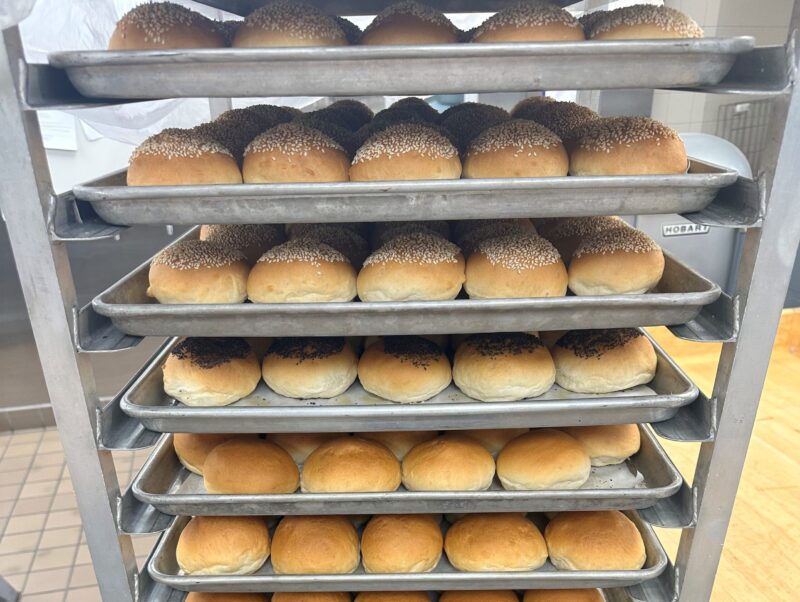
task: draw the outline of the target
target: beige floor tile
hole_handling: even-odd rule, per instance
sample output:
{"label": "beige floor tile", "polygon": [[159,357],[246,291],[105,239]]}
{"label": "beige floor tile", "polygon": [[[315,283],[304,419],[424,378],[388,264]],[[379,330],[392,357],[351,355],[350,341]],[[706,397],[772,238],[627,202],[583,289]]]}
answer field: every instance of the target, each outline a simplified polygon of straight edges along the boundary
{"label": "beige floor tile", "polygon": [[70,589],[77,588],[87,586],[97,585],[96,577],[92,565],[82,565],[74,568],[70,580],[69,585]]}
{"label": "beige floor tile", "polygon": [[70,510],[65,510],[50,513],[47,519],[45,527],[46,530],[61,528],[65,527],[80,526],[81,524],[81,518],[77,509]]}
{"label": "beige floor tile", "polygon": [[56,591],[65,589],[70,576],[71,568],[60,568],[41,571],[36,571],[30,572],[24,590],[25,595]]}
{"label": "beige floor tile", "polygon": [[15,502],[11,500],[0,502],[0,518],[4,518],[10,516],[12,512]]}
{"label": "beige floor tile", "polygon": [[16,500],[20,491],[22,486],[19,483],[14,485],[4,485],[0,486],[0,501],[12,501]]}
{"label": "beige floor tile", "polygon": [[18,501],[14,509],[14,515],[18,516],[34,514],[46,514],[50,509],[52,501],[52,496],[43,496],[41,497],[33,497]]}
{"label": "beige floor tile", "polygon": [[42,441],[60,440],[60,437],[58,431],[55,427],[50,427],[44,432],[42,437]]}
{"label": "beige floor tile", "polygon": [[29,457],[4,458],[0,462],[0,473],[4,473],[19,470],[26,470],[31,466],[31,462]]}
{"label": "beige floor tile", "polygon": [[134,537],[132,539],[135,555],[140,556],[147,556],[155,546],[159,538],[158,534],[153,535],[145,535]]}
{"label": "beige floor tile", "polygon": [[19,573],[17,574],[11,574],[3,575],[4,578],[15,590],[20,591],[23,589],[27,575],[27,573]]}
{"label": "beige floor tile", "polygon": [[59,481],[63,470],[63,467],[59,465],[52,465],[54,466],[38,467],[32,467],[26,479],[26,483],[29,483],[43,481]]}
{"label": "beige floor tile", "polygon": [[57,493],[59,495],[67,493],[74,494],[74,488],[71,480],[65,479],[58,484]]}
{"label": "beige floor tile", "polygon": [[25,594],[24,598],[24,602],[63,602],[64,598],[65,592],[61,591],[53,592],[39,594],[32,594],[34,595]]}
{"label": "beige floor tile", "polygon": [[58,495],[54,498],[50,510],[53,511],[74,509],[77,508],[77,501],[73,494],[69,493],[65,493],[67,494]]}
{"label": "beige floor tile", "polygon": [[11,535],[5,535],[0,541],[0,549],[5,554],[9,554],[20,553],[30,551],[34,551],[37,547],[41,534],[38,532],[27,533]]}
{"label": "beige floor tile", "polygon": [[91,562],[91,557],[88,546],[87,544],[80,544],[78,547],[74,562],[75,565],[90,564]]}
{"label": "beige floor tile", "polygon": [[36,443],[25,443],[17,445],[12,440],[12,443],[6,450],[3,457],[5,459],[21,457],[30,458],[35,454],[38,444]]}
{"label": "beige floor tile", "polygon": [[25,482],[27,476],[27,472],[24,468],[20,470],[12,471],[2,473],[2,481],[4,486],[19,485]]}
{"label": "beige floor tile", "polygon": [[36,443],[42,440],[44,433],[43,429],[25,429],[13,433],[11,440],[11,445],[24,444]]}
{"label": "beige floor tile", "polygon": [[81,527],[67,527],[67,528],[47,530],[42,534],[42,539],[39,545],[39,549],[45,549],[77,544],[80,538],[81,531]]}
{"label": "beige floor tile", "polygon": [[44,526],[46,515],[41,514],[38,515],[12,516],[7,525],[5,533],[9,535],[37,531],[41,531]]}
{"label": "beige floor tile", "polygon": [[37,551],[30,570],[34,571],[67,567],[72,566],[76,551],[76,545],[46,549]]}
{"label": "beige floor tile", "polygon": [[89,588],[72,589],[68,591],[64,602],[103,602],[99,589],[96,587],[87,587]]}
{"label": "beige floor tile", "polygon": [[34,552],[26,552],[24,553],[13,553],[0,555],[0,575],[2,575],[28,572],[34,557]]}
{"label": "beige floor tile", "polygon": [[58,483],[54,481],[46,481],[27,483],[24,485],[19,495],[19,499],[23,499],[44,496],[51,496],[55,493]]}
{"label": "beige floor tile", "polygon": [[59,439],[54,440],[42,440],[40,444],[38,452],[41,453],[46,453],[63,452],[63,448]]}
{"label": "beige floor tile", "polygon": [[35,468],[53,466],[62,466],[66,463],[62,453],[49,453],[47,454],[37,454],[33,462],[32,467]]}

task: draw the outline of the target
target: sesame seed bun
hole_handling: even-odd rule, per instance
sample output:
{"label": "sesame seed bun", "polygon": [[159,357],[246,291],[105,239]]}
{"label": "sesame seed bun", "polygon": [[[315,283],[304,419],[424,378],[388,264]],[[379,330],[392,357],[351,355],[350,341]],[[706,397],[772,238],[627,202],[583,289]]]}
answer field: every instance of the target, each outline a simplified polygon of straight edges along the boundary
{"label": "sesame seed bun", "polygon": [[511,234],[523,233],[536,234],[536,230],[530,219],[524,218],[517,218],[513,219],[499,219],[467,220],[455,222],[455,238],[466,257],[472,254],[480,243],[489,239]]}
{"label": "sesame seed bun", "polygon": [[163,372],[164,391],[182,403],[194,407],[208,407],[229,405],[251,394],[259,383],[261,376],[258,360],[249,346],[243,339],[231,338],[187,338],[174,347],[164,363]]}
{"label": "sesame seed bun", "polygon": [[510,590],[490,590],[488,591],[451,591],[443,592],[439,598],[439,602],[520,602],[516,593]]}
{"label": "sesame seed bun", "polygon": [[355,528],[347,517],[337,516],[287,516],[282,519],[274,533],[272,549],[272,566],[275,574],[344,574],[355,572],[359,564],[359,540]]}
{"label": "sesame seed bun", "polygon": [[253,268],[247,281],[247,295],[250,300],[257,303],[292,303],[351,301],[356,295],[356,273],[346,257],[331,247],[308,238],[300,238],[291,240],[268,251],[262,256]]}
{"label": "sesame seed bun", "polygon": [[360,437],[378,442],[382,444],[392,451],[398,460],[402,460],[411,449],[420,443],[431,440],[437,436],[437,431],[387,431],[383,432],[365,432],[359,433]]}
{"label": "sesame seed bun", "polygon": [[267,439],[279,446],[289,453],[296,464],[303,464],[308,456],[322,444],[343,436],[338,433],[272,433],[267,435]]}
{"label": "sesame seed bun", "polygon": [[450,108],[442,114],[440,125],[451,132],[457,143],[457,147],[461,153],[465,152],[473,140],[480,134],[487,129],[510,119],[508,112],[499,107],[481,103],[468,102]]}
{"label": "sesame seed bun", "polygon": [[299,471],[291,456],[279,446],[265,440],[256,438],[243,438],[230,440],[215,447],[208,456],[205,462],[203,472],[205,490],[211,494],[269,494],[292,493],[299,487]]}
{"label": "sesame seed bun", "polygon": [[590,457],[592,466],[600,467],[622,463],[639,451],[641,441],[639,425],[634,424],[583,426],[566,427],[561,429],[577,440],[584,448]]}
{"label": "sesame seed bun", "polygon": [[483,401],[514,401],[539,396],[551,388],[555,379],[555,368],[548,350],[537,337],[523,333],[494,333],[471,335],[459,346],[454,357],[453,372],[454,382],[467,396]]}
{"label": "sesame seed bun", "polygon": [[545,530],[545,536],[551,562],[560,570],[638,570],[644,566],[646,559],[646,550],[640,533],[632,521],[619,511],[589,511],[585,512],[560,512],[548,524]]}
{"label": "sesame seed bun", "polygon": [[206,240],[239,250],[252,266],[267,250],[285,241],[284,233],[280,228],[269,224],[214,224],[201,226],[199,240]]}
{"label": "sesame seed bun", "polygon": [[460,434],[471,437],[483,445],[492,455],[496,455],[509,441],[523,434],[529,432],[530,428],[508,428],[504,429],[476,429],[459,431]]}
{"label": "sesame seed bun", "polygon": [[[253,593],[224,593],[202,592],[190,592],[184,602],[269,602],[267,594]],[[274,596],[272,602],[276,602]],[[348,597],[346,602],[350,602]]]}
{"label": "sesame seed bun", "polygon": [[464,157],[464,178],[554,177],[567,175],[569,167],[569,159],[560,138],[543,126],[531,121],[519,119],[512,119],[486,129],[471,142]]}
{"label": "sesame seed bun", "polygon": [[599,589],[561,589],[557,590],[530,590],[526,591],[523,598],[523,602],[606,602],[603,596]]}
{"label": "sesame seed bun", "polygon": [[305,492],[321,493],[334,492],[368,492],[395,491],[401,483],[400,464],[391,451],[384,444],[354,436],[344,436],[322,444],[308,456],[303,466],[301,478],[301,490]]}
{"label": "sesame seed bun", "polygon": [[192,472],[199,475],[203,475],[203,466],[208,455],[215,447],[230,439],[232,435],[224,434],[174,433],[173,438],[173,445],[176,455],[183,466]]}
{"label": "sesame seed bun", "polygon": [[587,30],[588,38],[595,40],[656,39],[663,38],[700,38],[704,37],[704,32],[691,17],[675,9],[664,6],[640,4],[608,11],[604,11],[591,21]]}
{"label": "sesame seed bun", "polygon": [[510,112],[510,117],[515,118],[530,119],[530,114],[538,110],[541,105],[547,103],[557,102],[555,98],[543,95],[537,95],[533,96],[527,97],[517,102]]}
{"label": "sesame seed bun", "polygon": [[556,384],[568,390],[581,393],[609,393],[648,383],[654,378],[658,359],[652,344],[638,329],[630,328],[600,330],[579,330],[571,331],[561,337],[551,351],[556,367]]}
{"label": "sesame seed bun", "polygon": [[226,46],[226,39],[211,20],[180,5],[169,2],[151,2],[138,5],[124,15],[118,22],[109,41],[108,50],[133,50],[191,48],[220,48]]}
{"label": "sesame seed bun", "polygon": [[504,298],[555,297],[565,295],[567,288],[567,271],[556,249],[547,241],[539,236],[523,233],[487,239],[480,243],[467,260],[465,290],[471,299]]}
{"label": "sesame seed bun", "polygon": [[438,522],[430,515],[374,515],[364,528],[361,541],[362,561],[366,573],[414,573],[431,572],[437,565],[443,552],[443,536]]}
{"label": "sesame seed bun", "polygon": [[356,595],[355,602],[430,602],[430,598],[427,592],[419,591],[413,591],[405,592],[394,591],[390,592],[361,592]]}
{"label": "sesame seed bun", "polygon": [[301,224],[291,230],[291,238],[306,237],[328,245],[346,256],[355,268],[360,268],[369,253],[369,245],[363,237],[352,229],[340,224]]}
{"label": "sesame seed bun", "polygon": [[251,110],[243,108],[226,110],[210,122],[197,126],[194,130],[208,135],[227,148],[237,160],[241,164],[246,148],[251,141],[268,127],[274,127],[264,123],[263,115],[256,113]]}
{"label": "sesame seed bun", "polygon": [[198,516],[191,519],[180,534],[175,551],[177,563],[184,573],[190,575],[248,575],[257,572],[270,556],[270,539],[266,523],[261,517]]}
{"label": "sesame seed bun", "polygon": [[577,295],[642,294],[654,288],[662,278],[665,262],[662,250],[654,240],[642,232],[632,228],[616,228],[597,233],[582,240],[573,253],[569,266],[569,289]]}
{"label": "sesame seed bun", "polygon": [[328,116],[314,112],[297,119],[298,122],[319,131],[342,147],[346,153],[351,160],[360,145],[354,132],[351,131],[327,119]]}
{"label": "sesame seed bun", "polygon": [[591,469],[590,457],[581,444],[575,439],[561,430],[546,428],[531,431],[510,441],[497,456],[497,474],[505,490],[559,490],[580,488],[589,478]]}
{"label": "sesame seed bun", "polygon": [[364,31],[361,38],[361,45],[386,45],[445,44],[458,42],[459,32],[444,14],[437,10],[412,0],[402,0],[392,4],[380,12]]}
{"label": "sesame seed bun", "polygon": [[362,386],[366,391],[388,400],[400,403],[414,403],[427,400],[444,390],[451,382],[451,367],[449,361],[438,345],[421,337],[411,336],[386,337],[370,346],[361,355],[358,366],[358,376]]}
{"label": "sesame seed bun", "polygon": [[538,2],[524,1],[516,3],[488,18],[473,34],[472,41],[484,43],[493,42],[531,42],[584,40],[585,36],[578,20],[565,10],[547,2]]}
{"label": "sesame seed bun", "polygon": [[442,237],[449,240],[450,234],[450,228],[448,222],[443,220],[433,220],[429,221],[411,221],[379,222],[372,224],[371,237],[373,248],[379,248],[393,238],[403,234],[422,232],[437,234]]}
{"label": "sesame seed bun", "polygon": [[588,217],[576,217],[559,219],[539,229],[542,236],[548,240],[555,246],[565,263],[569,263],[575,250],[583,240],[595,234],[608,230],[629,227],[627,223],[615,216],[592,216]]}
{"label": "sesame seed bun", "polygon": [[302,2],[294,0],[275,0],[249,14],[237,30],[231,46],[242,48],[269,47],[341,46],[349,44],[345,33],[335,19],[327,15],[318,9]]}
{"label": "sesame seed bun", "polygon": [[445,537],[445,551],[451,564],[460,571],[478,572],[495,571],[531,571],[539,568],[546,562],[548,554],[544,538],[535,525],[528,519],[517,514],[505,513],[496,514],[470,514],[459,520],[449,528]]}
{"label": "sesame seed bun", "polygon": [[415,446],[403,459],[402,470],[403,485],[410,491],[478,491],[490,489],[495,473],[495,463],[490,453],[476,440],[458,433],[449,433]]}

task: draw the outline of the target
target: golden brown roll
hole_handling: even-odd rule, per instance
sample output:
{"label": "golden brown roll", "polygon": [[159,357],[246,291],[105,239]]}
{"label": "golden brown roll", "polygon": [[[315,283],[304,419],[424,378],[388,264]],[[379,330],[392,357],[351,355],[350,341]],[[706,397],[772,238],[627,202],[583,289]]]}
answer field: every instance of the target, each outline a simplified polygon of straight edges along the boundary
{"label": "golden brown roll", "polygon": [[400,486],[401,480],[400,463],[391,451],[383,444],[355,436],[343,436],[322,444],[308,456],[303,466],[301,478],[301,491],[314,493],[365,492],[394,491]]}
{"label": "golden brown roll", "polygon": [[577,19],[567,11],[553,4],[546,2],[523,1],[515,3],[491,16],[474,31],[472,42],[532,42],[555,41],[572,41],[585,39],[584,33]]}
{"label": "golden brown roll", "polygon": [[208,407],[229,405],[251,394],[259,383],[261,376],[258,360],[249,346],[242,338],[200,338],[186,338],[172,349],[163,366],[164,392],[191,407]]}
{"label": "golden brown roll", "polygon": [[247,283],[247,297],[255,303],[302,303],[350,301],[356,296],[356,274],[353,267],[344,255],[327,245],[308,238],[301,238],[288,241],[269,250],[261,257],[251,271]]}
{"label": "golden brown roll", "polygon": [[130,158],[127,173],[127,186],[152,186],[234,184],[242,183],[242,175],[236,160],[230,150],[206,134],[189,130],[170,128],[148,138],[135,149]]}
{"label": "golden brown roll", "polygon": [[623,328],[619,329],[573,330],[561,337],[551,351],[556,367],[556,383],[567,390],[584,393],[609,393],[648,383],[654,378],[657,364],[657,357],[651,341],[639,330],[634,328]]}
{"label": "golden brown roll", "polygon": [[203,467],[204,485],[207,492],[214,494],[269,494],[292,493],[299,487],[299,470],[289,454],[279,446],[265,440],[256,438],[238,438],[230,440],[215,447],[208,456]]}
{"label": "golden brown roll", "polygon": [[215,224],[201,226],[200,235],[200,240],[206,240],[239,250],[252,266],[267,250],[285,241],[285,237],[281,229],[271,224]]}
{"label": "golden brown roll", "polygon": [[[190,592],[184,602],[269,602],[268,594],[254,593],[223,593],[201,592]],[[345,602],[350,602],[348,597]],[[272,601],[275,602],[274,596]]]}
{"label": "golden brown roll", "polygon": [[322,444],[343,436],[338,433],[271,433],[267,435],[267,439],[279,446],[289,453],[293,460],[298,464],[303,464],[308,456]]}
{"label": "golden brown roll", "polygon": [[510,119],[485,130],[472,141],[465,154],[463,165],[463,177],[468,178],[510,178],[567,176],[569,169],[569,158],[560,138],[545,127],[532,121],[520,119]]}
{"label": "golden brown roll", "polygon": [[454,228],[455,239],[465,256],[469,257],[475,250],[480,243],[491,238],[495,238],[511,234],[525,233],[533,235],[537,234],[535,227],[529,218],[516,218],[514,219],[501,219],[467,220],[456,222]]}
{"label": "golden brown roll", "polygon": [[456,179],[461,178],[461,163],[457,149],[446,137],[433,127],[419,123],[400,123],[388,127],[371,136],[357,151],[350,168],[350,180],[355,181]]}
{"label": "golden brown roll", "polygon": [[579,426],[567,427],[560,429],[576,439],[584,448],[590,457],[592,466],[599,467],[622,463],[639,451],[641,442],[640,431],[638,424],[623,424],[615,425]]}
{"label": "golden brown roll", "polygon": [[364,45],[399,45],[442,44],[457,43],[459,38],[458,30],[446,16],[441,12],[428,6],[412,0],[402,0],[390,5],[379,13],[364,31],[359,42]]}
{"label": "golden brown roll", "polygon": [[587,30],[587,37],[594,40],[617,40],[673,38],[700,38],[704,37],[704,32],[691,17],[675,9],[664,6],[639,4],[608,11],[604,11],[591,21]]}
{"label": "golden brown roll", "polygon": [[569,143],[569,174],[577,176],[633,175],[686,173],[689,164],[684,144],[676,131],[657,121],[646,117],[606,117],[585,123],[572,131]]}
{"label": "golden brown roll", "polygon": [[366,573],[412,573],[431,572],[437,565],[443,552],[443,536],[439,525],[433,516],[425,514],[415,515],[377,515],[372,517],[363,530],[361,544],[363,566]]}
{"label": "golden brown roll", "polygon": [[511,428],[501,429],[475,429],[459,431],[459,434],[468,436],[476,440],[480,443],[493,455],[497,454],[511,440],[530,431],[530,428]]}
{"label": "golden brown roll", "polygon": [[499,107],[481,103],[468,102],[451,107],[442,114],[440,123],[442,127],[451,132],[456,140],[459,151],[463,154],[475,138],[487,129],[510,119],[508,112]]}
{"label": "golden brown roll", "polygon": [[530,590],[526,591],[523,598],[523,602],[604,602],[605,600],[599,589],[560,589],[558,590]]}
{"label": "golden brown roll", "polygon": [[607,230],[629,227],[627,223],[615,216],[593,216],[589,217],[576,217],[560,219],[549,223],[544,228],[540,228],[540,234],[554,245],[559,252],[564,262],[568,263],[571,259],[574,252],[583,239]]}
{"label": "golden brown roll", "polygon": [[511,117],[514,118],[530,119],[530,115],[538,110],[543,104],[548,103],[556,102],[556,99],[552,97],[543,95],[532,96],[527,97],[517,102],[510,112]]}
{"label": "golden brown roll", "polygon": [[638,570],[644,566],[646,559],[646,551],[641,535],[633,522],[620,511],[586,511],[582,512],[560,512],[549,522],[545,530],[545,537],[551,561],[556,568],[563,570],[587,570],[591,571],[616,570]]}
{"label": "golden brown roll", "polygon": [[292,229],[292,238],[306,237],[328,245],[343,254],[356,269],[360,269],[364,261],[369,254],[369,245],[363,237],[352,229],[340,224],[301,224]]}
{"label": "golden brown roll", "polygon": [[430,221],[413,221],[379,222],[372,225],[370,238],[374,248],[378,248],[393,238],[403,234],[424,232],[437,234],[443,238],[449,239],[450,235],[450,227],[447,221],[441,220],[432,220]]}
{"label": "golden brown roll", "polygon": [[444,548],[450,562],[457,570],[472,572],[503,571],[532,571],[542,566],[547,559],[548,553],[544,538],[535,525],[528,519],[518,514],[508,513],[496,514],[470,514],[459,520],[450,527],[446,534]]}
{"label": "golden brown roll", "polygon": [[177,563],[184,573],[190,575],[248,575],[258,571],[270,556],[270,538],[266,523],[261,517],[250,517],[198,516],[191,519],[180,534],[175,551]]}
{"label": "golden brown roll", "polygon": [[358,298],[367,302],[379,302],[425,300],[453,300],[460,291],[465,279],[465,267],[464,258],[458,246],[444,239],[437,234],[420,232],[398,235],[388,241],[366,259],[357,279]]}
{"label": "golden brown roll", "polygon": [[359,564],[359,541],[357,533],[353,525],[347,517],[337,516],[286,516],[280,522],[274,534],[272,545],[272,566],[275,574],[345,574],[354,572]]}
{"label": "golden brown roll", "polygon": [[404,457],[402,465],[402,475],[403,485],[410,491],[474,491],[487,490],[491,485],[495,472],[495,463],[490,453],[476,439],[456,433],[449,433],[417,445]]}
{"label": "golden brown roll", "polygon": [[469,336],[457,349],[453,364],[453,378],[455,383],[466,395],[482,401],[514,401],[539,396],[549,390],[555,381],[555,368],[549,351],[537,337],[523,333],[493,333]]}
{"label": "golden brown roll", "polygon": [[430,598],[427,592],[419,591],[410,591],[406,592],[400,591],[392,591],[390,592],[361,592],[357,594],[354,602],[430,602]]}
{"label": "golden brown roll", "polygon": [[361,356],[358,366],[358,376],[361,384],[366,391],[390,401],[401,403],[414,403],[424,401],[438,394],[450,384],[452,377],[450,362],[439,346],[425,338],[414,336],[396,336],[385,338],[369,346]]}
{"label": "golden brown roll", "polygon": [[566,295],[568,277],[566,268],[558,252],[553,245],[543,238],[529,234],[512,234],[484,240],[469,257],[466,267],[466,281],[464,287],[470,298],[477,299],[502,298],[556,297]]}
{"label": "golden brown roll", "polygon": [[415,446],[420,443],[431,440],[437,436],[437,431],[387,431],[383,432],[365,432],[359,433],[360,438],[376,441],[386,446],[395,455],[398,460],[402,460],[409,451]]}
{"label": "golden brown roll", "polygon": [[567,140],[577,127],[600,118],[599,114],[589,108],[573,102],[558,102],[541,103],[529,118],[551,131],[563,140]]}
{"label": "golden brown roll", "polygon": [[267,47],[332,46],[348,45],[346,35],[335,19],[316,8],[297,0],[275,0],[249,14],[237,30],[231,46],[242,48]]}
{"label": "golden brown roll", "polygon": [[582,240],[574,252],[570,261],[568,273],[570,290],[577,295],[642,294],[654,288],[662,278],[665,264],[664,256],[660,247],[651,237],[640,231],[633,228],[616,228],[595,234]]}
{"label": "golden brown roll", "polygon": [[466,591],[452,591],[442,592],[439,598],[439,602],[519,602],[519,598],[515,592],[511,590],[501,590],[473,591],[468,590]]}
{"label": "golden brown roll", "polygon": [[347,152],[342,146],[319,130],[308,126],[298,121],[278,125],[259,135],[250,142],[245,151],[242,171],[244,183],[319,182],[339,182],[348,181],[349,159]]}
{"label": "golden brown roll", "polygon": [[148,2],[135,7],[125,14],[118,22],[109,42],[108,50],[155,50],[184,48],[220,48],[226,46],[225,38],[212,21],[203,15],[171,2]]}
{"label": "golden brown roll", "polygon": [[578,441],[561,430],[546,428],[533,430],[510,441],[497,456],[497,475],[506,490],[578,489],[590,478],[591,464],[589,455]]}
{"label": "golden brown roll", "polygon": [[217,446],[229,440],[234,435],[228,434],[173,433],[173,445],[176,455],[183,466],[195,474],[202,475],[205,461],[210,452]]}
{"label": "golden brown roll", "polygon": [[264,358],[262,366],[262,375],[267,385],[277,393],[286,397],[303,399],[318,398],[332,398],[344,393],[353,383],[357,376],[357,358],[351,346],[346,344],[344,337],[288,337],[275,339]]}

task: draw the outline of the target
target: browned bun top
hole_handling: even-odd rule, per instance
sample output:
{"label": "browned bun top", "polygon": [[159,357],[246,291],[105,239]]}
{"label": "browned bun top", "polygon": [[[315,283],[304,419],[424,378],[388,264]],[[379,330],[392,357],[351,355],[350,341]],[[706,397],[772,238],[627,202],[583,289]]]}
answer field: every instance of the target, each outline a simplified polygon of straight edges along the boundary
{"label": "browned bun top", "polygon": [[[268,594],[259,593],[227,593],[205,592],[190,592],[184,602],[269,602]],[[349,597],[342,599],[342,602],[350,602]],[[273,602],[281,602],[279,601],[273,596]],[[289,599],[284,599],[284,602],[288,602]],[[332,599],[332,602],[340,602]]]}
{"label": "browned bun top", "polygon": [[642,231],[632,228],[615,228],[601,231],[583,239],[574,252],[573,258],[578,258],[585,255],[603,255],[618,252],[635,253],[633,254],[646,253],[660,250],[660,246],[650,237]]}
{"label": "browned bun top", "polygon": [[475,137],[487,129],[510,119],[508,112],[499,107],[480,103],[464,103],[450,108],[442,114],[441,125],[452,133],[456,140],[459,150],[463,153]]}
{"label": "browned bun top", "polygon": [[421,232],[425,232],[437,234],[448,240],[451,232],[448,222],[443,220],[432,220],[430,221],[410,221],[380,222],[373,224],[371,236],[372,244],[376,249],[395,237],[404,234]]}
{"label": "browned bun top", "polygon": [[514,106],[510,112],[511,117],[514,118],[531,119],[530,115],[537,110],[543,105],[548,103],[557,102],[555,98],[549,96],[537,95],[525,98],[521,100]]}
{"label": "browned bun top", "polygon": [[147,2],[134,7],[120,19],[109,41],[109,50],[222,47],[226,46],[226,38],[213,21],[200,14],[180,5],[169,2]]}
{"label": "browned bun top", "polygon": [[243,338],[229,337],[190,337],[183,340],[171,350],[170,356],[182,361],[187,361],[201,369],[210,369],[237,359],[246,359],[252,352],[250,346]]}
{"label": "browned bun top", "polygon": [[441,117],[439,112],[425,100],[417,97],[406,97],[396,101],[386,109],[380,112],[376,116],[391,114],[392,111],[401,109],[409,112],[417,116],[426,122],[435,123],[439,122]]}
{"label": "browned bun top", "polygon": [[265,251],[283,242],[285,238],[283,231],[279,227],[269,224],[212,224],[202,226],[199,240],[206,240],[239,250],[244,254],[250,263],[254,263]]}
{"label": "browned bun top", "polygon": [[476,251],[485,257],[491,265],[519,272],[559,263],[561,262],[561,257],[555,247],[545,239],[537,235],[528,233],[513,233],[507,235],[486,239],[478,244]]}
{"label": "browned bun top", "polygon": [[353,160],[353,165],[376,159],[394,159],[405,154],[412,154],[431,159],[450,159],[458,156],[458,151],[448,139],[436,129],[427,125],[409,122],[392,125],[370,137],[358,150]]}
{"label": "browned bun top", "polygon": [[361,546],[362,552],[362,563],[367,573],[412,573],[429,572],[435,568],[441,557],[443,549],[443,536],[438,519],[429,514],[395,514],[393,515],[376,515],[371,518],[362,532]]}
{"label": "browned bun top", "polygon": [[347,45],[346,35],[336,20],[313,6],[297,0],[274,0],[249,14],[239,28],[233,42],[233,46],[244,47],[279,46]]}
{"label": "browned bun top", "polygon": [[505,41],[539,41],[584,39],[584,34],[579,21],[566,10],[548,2],[536,0],[523,0],[499,11],[488,19],[475,30],[472,38],[474,42],[490,41],[494,42]]}
{"label": "browned bun top", "polygon": [[342,225],[334,224],[308,224],[301,228],[292,231],[293,238],[305,237],[326,244],[346,256],[355,268],[360,268],[369,253],[369,246],[366,240],[353,230]]}
{"label": "browned bun top", "polygon": [[395,491],[401,483],[400,464],[394,454],[384,445],[376,441],[353,436],[344,436],[322,444],[308,456],[303,466],[301,481],[302,490],[310,492],[364,492]]}
{"label": "browned bun top", "polygon": [[599,119],[599,114],[589,108],[573,102],[558,102],[542,103],[529,118],[545,127],[563,139],[568,139],[572,131],[585,123]]}
{"label": "browned bun top", "polygon": [[570,351],[576,356],[584,359],[593,358],[598,358],[609,351],[622,347],[631,341],[645,336],[638,328],[616,328],[614,329],[601,329],[573,330],[568,332],[558,339],[556,346]]}
{"label": "browned bun top", "polygon": [[391,239],[369,256],[364,262],[365,266],[390,263],[413,264],[424,264],[457,263],[463,259],[459,247],[451,242],[434,233],[418,232],[399,235]]}
{"label": "browned bun top", "polygon": [[459,38],[459,31],[447,17],[440,11],[431,7],[412,0],[401,0],[390,5],[381,11],[364,31],[361,37],[361,44],[400,44],[455,43]]}
{"label": "browned bun top", "polygon": [[319,130],[297,121],[280,124],[257,136],[246,148],[246,154],[265,152],[272,152],[287,155],[305,155],[313,151],[323,153],[328,150],[344,152],[344,148]]}
{"label": "browned bun top", "polygon": [[286,516],[280,522],[275,530],[272,546],[272,564],[275,574],[341,574],[355,571],[359,563],[359,539],[355,528],[348,517],[338,516]]}
{"label": "browned bun top", "polygon": [[540,148],[547,149],[561,145],[561,139],[555,134],[543,126],[530,120],[516,119],[510,119],[485,130],[473,140],[469,147],[467,154],[471,155],[481,153],[495,152],[506,149],[515,149],[519,153],[527,153],[529,149],[535,149]]}
{"label": "browned bun top", "polygon": [[300,262],[318,265],[323,262],[328,263],[349,263],[347,257],[340,252],[328,245],[308,237],[303,237],[290,240],[269,250],[262,255],[257,263],[281,263]]}
{"label": "browned bun top", "polygon": [[356,45],[360,43],[362,32],[361,28],[351,21],[340,16],[334,16],[332,17],[342,30],[344,33],[348,44],[352,45]]}
{"label": "browned bun top", "polygon": [[513,234],[536,234],[530,220],[523,219],[477,220],[468,220],[456,223],[455,230],[456,240],[466,256],[472,254],[481,242],[490,239]]}
{"label": "browned bun top", "polygon": [[359,101],[352,99],[340,99],[327,107],[322,111],[335,111],[348,114],[349,129],[356,130],[360,127],[370,122],[374,116],[373,110],[365,104]]}
{"label": "browned bun top", "polygon": [[160,252],[152,261],[151,266],[162,265],[175,270],[196,270],[204,268],[213,268],[222,267],[245,261],[244,255],[237,249],[214,242],[195,240],[184,240],[171,245]]}
{"label": "browned bun top", "polygon": [[144,155],[160,157],[165,159],[180,158],[199,158],[205,155],[216,154],[233,156],[230,150],[211,136],[209,132],[195,129],[188,129],[168,128],[144,140],[133,152],[130,158],[131,163],[136,159]]}
{"label": "browned bun top", "polygon": [[174,433],[173,438],[173,447],[176,454],[182,464],[189,470],[198,474],[202,474],[203,470],[203,466],[208,455],[215,447],[223,443],[232,437],[232,435],[222,434],[180,433]]}
{"label": "browned bun top", "polygon": [[529,590],[525,592],[523,602],[602,602],[606,601],[599,589],[559,589],[557,590]]}
{"label": "browned bun top", "polygon": [[439,598],[439,602],[520,602],[516,592],[509,590],[470,591],[469,591],[448,591],[441,594]]}
{"label": "browned bun top", "polygon": [[583,238],[611,229],[628,227],[628,224],[618,217],[614,216],[592,216],[588,217],[575,217],[559,219],[539,228],[540,234],[545,238],[553,242],[566,238],[570,238],[574,237]]}
{"label": "browned bun top", "polygon": [[[692,18],[680,11],[669,7],[644,4],[639,4],[607,11],[601,11],[596,17],[589,19],[585,27],[589,39],[615,39],[657,37],[688,38],[700,38],[704,36],[703,30]],[[632,31],[644,26],[642,34],[638,35],[630,35]],[[657,34],[663,31],[663,35]]]}
{"label": "browned bun top", "polygon": [[291,456],[281,447],[268,441],[256,438],[233,438],[213,448],[207,457],[203,467],[204,482],[207,493],[230,494],[270,494],[293,493],[299,486],[299,471]]}

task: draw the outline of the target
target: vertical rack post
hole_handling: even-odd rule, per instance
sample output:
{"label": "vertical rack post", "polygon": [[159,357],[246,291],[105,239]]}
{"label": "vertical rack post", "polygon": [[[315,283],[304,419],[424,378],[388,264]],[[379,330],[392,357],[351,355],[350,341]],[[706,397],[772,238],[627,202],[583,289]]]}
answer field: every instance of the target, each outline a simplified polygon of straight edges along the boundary
{"label": "vertical rack post", "polygon": [[119,486],[111,452],[97,450],[95,411],[97,399],[93,372],[88,357],[77,353],[71,329],[71,314],[78,303],[65,244],[51,242],[48,225],[51,185],[47,161],[35,112],[23,110],[20,101],[18,68],[23,56],[18,29],[14,27],[2,32],[3,42],[0,46],[0,126],[4,134],[0,150],[0,205],[8,225],[8,232],[48,390],[61,437],[65,456],[74,485],[86,537],[103,599],[116,602],[135,602],[137,566],[130,537],[118,534],[116,519],[116,501],[119,496]]}

